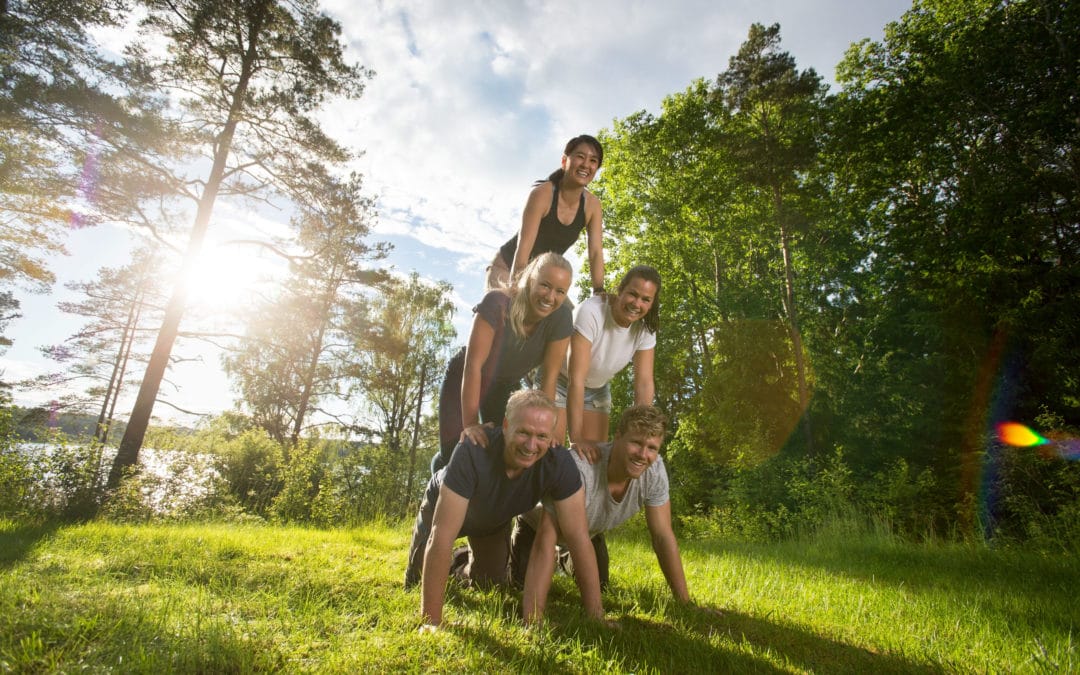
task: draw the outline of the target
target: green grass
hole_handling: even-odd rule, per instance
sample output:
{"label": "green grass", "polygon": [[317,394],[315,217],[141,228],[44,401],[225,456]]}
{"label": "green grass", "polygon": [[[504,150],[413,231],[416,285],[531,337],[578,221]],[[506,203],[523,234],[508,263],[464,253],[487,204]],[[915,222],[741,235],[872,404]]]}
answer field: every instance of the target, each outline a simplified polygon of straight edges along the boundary
{"label": "green grass", "polygon": [[408,535],[407,526],[329,531],[254,525],[123,525],[96,523],[57,527],[27,527],[0,522],[0,671],[25,672],[482,672],[787,673],[1075,672],[1079,669],[1080,561],[1067,557],[953,545],[912,545],[860,533],[776,545],[682,542],[691,592],[700,603],[722,610],[721,617],[673,604],[643,532],[635,529],[609,539],[614,587],[604,602],[620,627],[613,631],[582,617],[572,580],[557,577],[549,607],[549,621],[542,629],[526,630],[518,621],[520,597],[514,593],[449,588],[447,618],[453,626],[435,635],[417,635],[419,594],[400,587]]}

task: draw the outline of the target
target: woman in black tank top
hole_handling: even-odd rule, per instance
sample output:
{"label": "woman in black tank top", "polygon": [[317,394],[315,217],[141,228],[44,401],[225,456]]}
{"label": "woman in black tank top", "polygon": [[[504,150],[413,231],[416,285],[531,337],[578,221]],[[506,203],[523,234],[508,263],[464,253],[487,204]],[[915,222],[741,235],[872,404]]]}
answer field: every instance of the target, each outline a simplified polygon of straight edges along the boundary
{"label": "woman in black tank top", "polygon": [[598,139],[588,135],[581,135],[572,139],[566,144],[560,168],[543,181],[538,181],[530,193],[523,213],[520,231],[502,246],[487,270],[484,292],[508,286],[512,278],[534,257],[549,251],[563,254],[577,241],[582,230],[586,231],[590,272],[594,293],[602,292],[604,287],[604,259],[602,245],[602,212],[599,199],[585,189],[593,179],[602,164],[603,151]]}

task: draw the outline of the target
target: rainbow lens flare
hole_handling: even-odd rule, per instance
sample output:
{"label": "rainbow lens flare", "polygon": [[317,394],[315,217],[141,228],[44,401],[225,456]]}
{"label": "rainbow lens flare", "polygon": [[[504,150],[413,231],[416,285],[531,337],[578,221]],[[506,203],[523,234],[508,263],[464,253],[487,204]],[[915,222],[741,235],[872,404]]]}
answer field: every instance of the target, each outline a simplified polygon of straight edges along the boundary
{"label": "rainbow lens flare", "polygon": [[1019,447],[1029,447],[1047,444],[1049,440],[1041,436],[1028,427],[1022,424],[1014,422],[1004,422],[997,425],[997,433],[999,440],[1008,445]]}

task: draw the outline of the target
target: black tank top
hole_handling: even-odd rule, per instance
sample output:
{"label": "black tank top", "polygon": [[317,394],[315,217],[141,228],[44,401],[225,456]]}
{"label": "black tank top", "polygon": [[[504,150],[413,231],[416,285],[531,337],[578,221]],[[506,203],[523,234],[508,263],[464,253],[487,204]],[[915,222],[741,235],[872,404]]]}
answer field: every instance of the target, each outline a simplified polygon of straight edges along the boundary
{"label": "black tank top", "polygon": [[[552,203],[549,211],[540,221],[533,248],[529,256],[529,261],[542,253],[553,251],[562,254],[577,241],[585,225],[585,195],[583,190],[578,210],[572,222],[566,226],[558,220],[558,184],[551,180],[553,187]],[[507,267],[512,267],[518,244],[518,235],[516,234],[500,248],[500,254]]]}

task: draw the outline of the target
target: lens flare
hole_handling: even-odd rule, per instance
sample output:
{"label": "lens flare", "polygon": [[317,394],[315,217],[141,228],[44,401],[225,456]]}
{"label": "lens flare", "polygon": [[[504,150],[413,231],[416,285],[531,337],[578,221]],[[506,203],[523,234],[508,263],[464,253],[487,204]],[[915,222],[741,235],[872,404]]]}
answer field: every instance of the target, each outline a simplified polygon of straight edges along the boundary
{"label": "lens flare", "polygon": [[1014,422],[1004,422],[997,425],[997,433],[999,440],[1006,444],[1018,447],[1030,447],[1049,443],[1048,439],[1041,436],[1028,427],[1022,424]]}
{"label": "lens flare", "polygon": [[1073,461],[1080,459],[1080,438],[1061,438],[1055,435],[1051,438],[1045,438],[1028,427],[1022,424],[1014,422],[1004,422],[996,426],[998,440],[1005,444],[1016,447],[1040,447],[1040,453],[1047,458],[1057,457],[1063,459]]}

